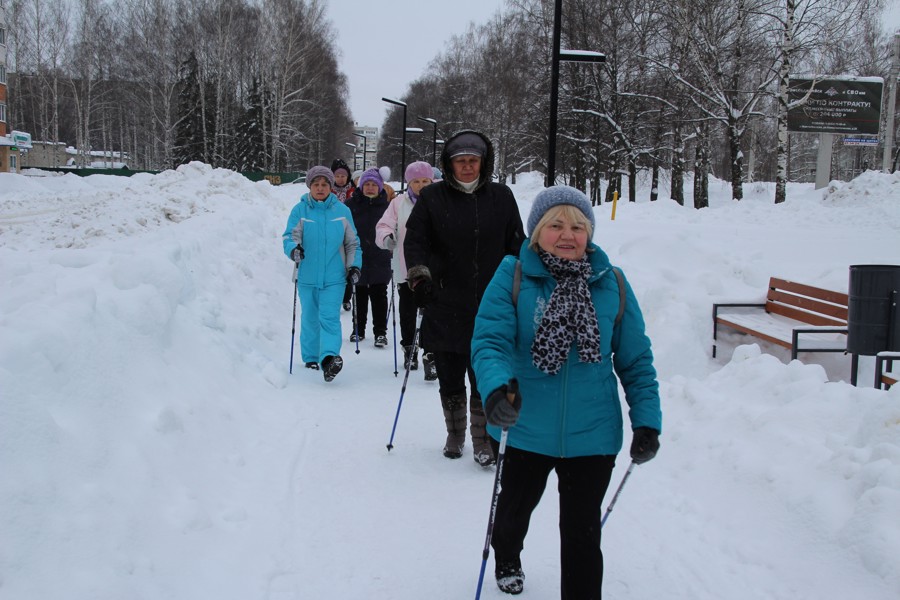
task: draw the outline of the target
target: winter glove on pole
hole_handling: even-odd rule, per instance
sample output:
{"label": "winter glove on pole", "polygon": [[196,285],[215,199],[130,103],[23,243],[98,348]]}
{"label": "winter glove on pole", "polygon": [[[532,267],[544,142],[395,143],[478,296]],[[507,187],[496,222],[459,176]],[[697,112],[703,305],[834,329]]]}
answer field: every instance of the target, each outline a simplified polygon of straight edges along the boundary
{"label": "winter glove on pole", "polygon": [[348,269],[347,276],[347,282],[352,285],[356,285],[359,281],[360,277],[360,268],[352,266]]}
{"label": "winter glove on pole", "polygon": [[300,264],[301,260],[305,258],[305,254],[304,250],[301,245],[297,245],[291,252],[291,258],[294,262]]}
{"label": "winter glove on pole", "polygon": [[660,446],[658,439],[659,434],[657,430],[647,427],[639,427],[634,429],[633,434],[633,438],[630,450],[631,457],[634,463],[640,465],[654,458]]}
{"label": "winter glove on pole", "polygon": [[407,279],[411,290],[413,291],[415,303],[418,308],[425,308],[434,298],[433,284],[431,274],[428,268],[422,265],[417,265],[412,267],[408,270]]}
{"label": "winter glove on pole", "polygon": [[393,251],[396,247],[397,243],[393,235],[394,234],[388,234],[383,240],[383,245],[386,250]]}
{"label": "winter glove on pole", "polygon": [[[517,421],[522,402],[522,397],[518,390],[518,386],[510,387],[503,385],[490,393],[485,403],[485,413],[488,423],[505,428],[512,427]],[[517,380],[513,379],[511,383]]]}

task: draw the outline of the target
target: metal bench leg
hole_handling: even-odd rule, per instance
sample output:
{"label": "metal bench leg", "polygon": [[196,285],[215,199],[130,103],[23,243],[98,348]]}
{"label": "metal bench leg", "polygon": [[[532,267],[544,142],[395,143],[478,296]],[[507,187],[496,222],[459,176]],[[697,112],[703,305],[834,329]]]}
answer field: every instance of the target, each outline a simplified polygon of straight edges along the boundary
{"label": "metal bench leg", "polygon": [[856,353],[852,353],[851,368],[851,385],[856,386],[857,384],[857,380],[859,361],[859,355]]}

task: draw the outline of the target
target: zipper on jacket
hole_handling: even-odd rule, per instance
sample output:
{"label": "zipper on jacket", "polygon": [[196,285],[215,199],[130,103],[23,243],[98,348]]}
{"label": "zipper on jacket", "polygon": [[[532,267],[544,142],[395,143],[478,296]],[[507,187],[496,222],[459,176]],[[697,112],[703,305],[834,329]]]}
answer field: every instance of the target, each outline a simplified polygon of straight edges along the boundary
{"label": "zipper on jacket", "polygon": [[563,377],[562,394],[560,416],[560,432],[559,455],[560,458],[565,457],[565,436],[568,394],[568,360],[563,364],[562,375]]}

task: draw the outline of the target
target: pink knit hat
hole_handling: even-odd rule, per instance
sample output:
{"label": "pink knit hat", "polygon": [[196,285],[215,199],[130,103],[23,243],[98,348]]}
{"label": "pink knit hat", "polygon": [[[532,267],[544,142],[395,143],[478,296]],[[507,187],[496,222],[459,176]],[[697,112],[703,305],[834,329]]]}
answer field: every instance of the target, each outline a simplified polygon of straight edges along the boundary
{"label": "pink knit hat", "polygon": [[432,181],[434,176],[433,169],[429,164],[423,161],[416,161],[408,165],[405,172],[405,179],[407,182],[421,178],[426,178]]}

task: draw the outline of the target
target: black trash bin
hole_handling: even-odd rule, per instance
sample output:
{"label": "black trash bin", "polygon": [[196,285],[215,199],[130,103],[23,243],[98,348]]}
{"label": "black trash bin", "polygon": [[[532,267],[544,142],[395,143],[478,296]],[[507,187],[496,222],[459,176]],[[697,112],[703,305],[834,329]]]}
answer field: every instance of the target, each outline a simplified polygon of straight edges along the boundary
{"label": "black trash bin", "polygon": [[852,265],[850,269],[849,286],[847,351],[855,355],[873,356],[882,351],[888,350],[895,351],[900,349],[900,315],[896,306],[900,298],[900,265]]}

